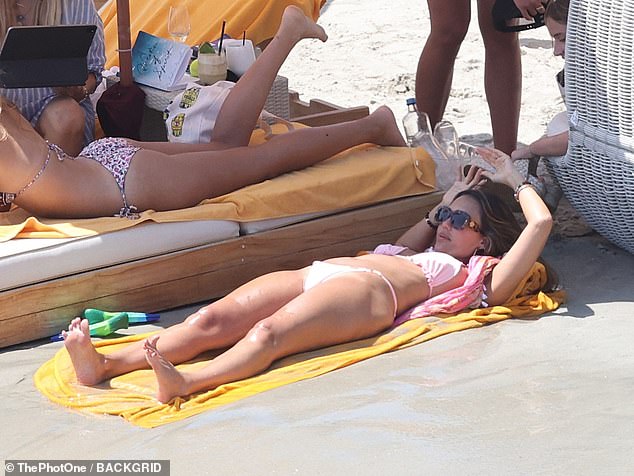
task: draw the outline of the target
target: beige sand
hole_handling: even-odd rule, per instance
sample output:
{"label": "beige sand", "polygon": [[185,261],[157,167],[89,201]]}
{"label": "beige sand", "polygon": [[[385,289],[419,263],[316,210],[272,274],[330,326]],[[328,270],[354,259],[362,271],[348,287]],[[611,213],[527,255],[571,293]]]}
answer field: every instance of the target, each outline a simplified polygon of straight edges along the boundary
{"label": "beige sand", "polygon": [[[302,98],[321,98],[343,106],[369,105],[371,110],[382,104],[390,105],[399,119],[406,113],[405,99],[414,96],[414,82],[417,62],[429,30],[429,16],[425,0],[369,0],[362,2],[355,0],[330,0],[322,10],[320,21],[330,35],[327,43],[303,42],[297,46],[283,67],[281,73],[289,78],[289,87],[301,92]],[[520,33],[523,71],[523,88],[519,140],[527,144],[542,135],[549,120],[564,107],[554,75],[563,68],[563,60],[553,56],[550,36],[544,27]],[[485,142],[491,131],[487,102],[484,95],[484,49],[475,16],[472,15],[471,26],[455,63],[453,87],[444,118],[452,122],[461,136],[485,134],[476,142]],[[476,2],[472,0],[473,10]]]}
{"label": "beige sand", "polygon": [[[35,390],[31,377],[40,364],[51,357],[62,344],[40,342],[3,350],[0,354],[0,394],[4,405],[0,417],[0,459],[56,458],[170,458],[173,475],[298,474],[438,474],[615,475],[632,473],[631,451],[634,444],[633,378],[634,348],[631,344],[634,312],[632,276],[634,257],[594,236],[550,242],[546,256],[559,271],[570,296],[570,303],[558,313],[529,321],[512,320],[479,329],[452,334],[406,350],[383,355],[312,380],[289,385],[180,422],[150,430],[137,428],[115,417],[84,416],[52,404]],[[163,327],[182,319],[187,309],[163,314]],[[133,332],[151,330],[148,325]]]}
{"label": "beige sand", "polygon": [[[485,328],[453,334],[407,350],[381,356],[313,380],[286,386],[181,422],[151,430],[140,429],[114,417],[90,418],[51,404],[35,390],[31,377],[40,364],[52,356],[62,344],[41,342],[0,350],[0,393],[3,403],[0,419],[0,459],[54,458],[171,459],[172,475],[309,474],[363,475],[398,474],[620,475],[634,472],[631,455],[634,444],[634,348],[631,343],[634,326],[634,257],[595,235],[573,238],[557,235],[547,247],[546,256],[559,271],[571,301],[558,313],[529,321],[508,321]],[[305,98],[318,97],[345,105],[389,103],[401,116],[413,82],[415,64],[428,24],[422,1],[334,0],[323,13],[322,21],[332,35],[328,46],[306,45],[283,71]],[[551,56],[545,30],[522,34],[524,69],[524,101],[520,139],[526,142],[538,137],[548,118],[562,107],[552,77],[562,64]],[[488,134],[488,115],[482,91],[482,48],[475,28],[468,36],[457,63],[456,84],[447,115],[463,134]],[[163,326],[181,320],[188,309],[163,314]],[[134,331],[143,332],[152,328],[147,325]]]}

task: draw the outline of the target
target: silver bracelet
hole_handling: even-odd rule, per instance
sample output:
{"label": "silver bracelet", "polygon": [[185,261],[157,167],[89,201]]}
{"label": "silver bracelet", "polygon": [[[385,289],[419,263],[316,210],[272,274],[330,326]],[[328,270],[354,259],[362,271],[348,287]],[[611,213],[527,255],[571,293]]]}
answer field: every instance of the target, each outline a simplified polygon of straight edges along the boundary
{"label": "silver bracelet", "polygon": [[514,191],[514,197],[517,202],[519,202],[519,196],[520,192],[526,188],[530,188],[535,189],[535,187],[530,182],[526,181],[517,186]]}

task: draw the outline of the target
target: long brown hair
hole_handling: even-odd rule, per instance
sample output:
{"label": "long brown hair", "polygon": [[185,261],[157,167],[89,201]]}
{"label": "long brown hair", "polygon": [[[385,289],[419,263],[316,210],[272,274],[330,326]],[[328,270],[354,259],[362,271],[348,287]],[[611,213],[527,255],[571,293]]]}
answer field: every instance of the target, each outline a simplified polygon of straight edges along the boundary
{"label": "long brown hair", "polygon": [[[501,256],[508,252],[521,234],[522,229],[509,205],[497,193],[481,188],[467,189],[457,194],[456,198],[463,196],[469,196],[478,202],[482,211],[480,227],[480,233],[487,238],[487,245],[481,254],[493,256]],[[557,289],[559,280],[555,271],[541,256],[538,261],[546,267],[547,281],[543,289],[549,291]]]}
{"label": "long brown hair", "polygon": [[500,256],[509,251],[519,236],[522,230],[510,207],[507,204],[498,194],[484,189],[477,188],[475,189],[467,189],[457,194],[456,198],[463,196],[468,196],[477,201],[482,211],[482,216],[480,226],[480,233],[486,237],[487,245],[483,251],[483,254],[494,256]]}
{"label": "long brown hair", "polygon": [[[64,5],[64,0],[35,0],[35,4],[33,10],[34,25],[58,25],[61,21],[62,12]],[[8,28],[17,24],[13,8],[14,2],[5,0],[0,3],[0,43],[3,42]]]}

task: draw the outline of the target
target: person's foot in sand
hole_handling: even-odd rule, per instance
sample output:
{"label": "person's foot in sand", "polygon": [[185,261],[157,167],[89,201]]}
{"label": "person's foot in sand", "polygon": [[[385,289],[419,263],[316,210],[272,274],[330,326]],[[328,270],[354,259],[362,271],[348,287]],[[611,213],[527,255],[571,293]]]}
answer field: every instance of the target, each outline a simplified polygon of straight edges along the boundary
{"label": "person's foot in sand", "polygon": [[74,367],[78,382],[84,385],[94,385],[104,380],[105,356],[97,352],[91,341],[88,319],[75,318],[71,321],[68,331],[62,331],[62,336],[64,340],[64,344],[69,354]]}
{"label": "person's foot in sand", "polygon": [[292,38],[293,42],[297,42],[305,38],[315,38],[325,42],[328,37],[324,29],[313,21],[310,17],[306,16],[302,10],[296,6],[292,5],[285,8],[277,36],[288,35]]}
{"label": "person's foot in sand", "polygon": [[375,143],[379,145],[388,146],[406,146],[406,143],[398,128],[393,112],[388,106],[381,106],[368,116],[368,119],[372,121],[377,127]]}
{"label": "person's foot in sand", "polygon": [[176,396],[181,396],[189,394],[184,376],[177,370],[173,364],[163,357],[163,356],[158,350],[156,344],[159,339],[158,334],[147,339],[144,344],[145,358],[154,371],[156,376],[158,385],[157,398],[161,403],[166,403]]}

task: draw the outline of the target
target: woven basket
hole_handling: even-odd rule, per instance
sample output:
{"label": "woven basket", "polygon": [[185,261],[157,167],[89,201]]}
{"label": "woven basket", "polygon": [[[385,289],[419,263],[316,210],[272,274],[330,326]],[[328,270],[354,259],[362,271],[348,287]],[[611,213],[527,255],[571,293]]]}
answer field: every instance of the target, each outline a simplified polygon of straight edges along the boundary
{"label": "woven basket", "polygon": [[550,172],[555,176],[569,201],[594,229],[619,246],[634,254],[634,142],[633,133],[634,109],[634,0],[572,0],[568,22],[566,48],[566,103],[569,117],[570,135],[568,152],[565,157],[546,161]]}
{"label": "woven basket", "polygon": [[[287,120],[290,119],[290,108],[288,88],[288,78],[278,75],[275,79],[266,101],[264,109],[272,114]],[[175,91],[169,92],[142,85],[138,85],[146,93],[145,105],[152,110],[163,112],[176,95],[183,91]],[[108,78],[107,85],[109,88],[117,79]]]}
{"label": "woven basket", "polygon": [[283,119],[288,120],[290,119],[290,107],[288,87],[288,78],[278,75],[275,80],[265,103],[264,109],[268,112]]}

